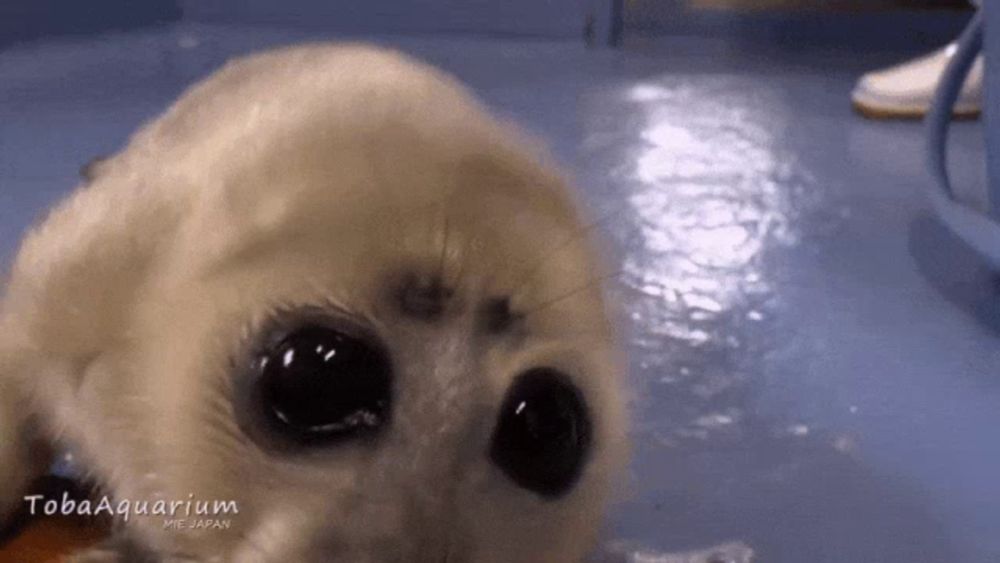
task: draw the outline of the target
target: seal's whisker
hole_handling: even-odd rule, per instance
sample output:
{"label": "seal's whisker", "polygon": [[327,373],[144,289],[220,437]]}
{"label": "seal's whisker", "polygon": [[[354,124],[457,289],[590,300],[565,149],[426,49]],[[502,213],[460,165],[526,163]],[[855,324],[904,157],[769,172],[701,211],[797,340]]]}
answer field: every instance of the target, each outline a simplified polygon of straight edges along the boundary
{"label": "seal's whisker", "polygon": [[579,286],[556,297],[544,301],[539,304],[533,306],[520,314],[526,317],[545,309],[553,305],[593,287],[605,281],[616,277],[625,272],[622,270],[617,270],[611,273],[591,278],[588,282]]}
{"label": "seal's whisker", "polygon": [[620,214],[629,207],[625,204],[622,204],[595,220],[571,231],[566,239],[562,240],[526,269],[520,280],[516,282],[510,293],[516,297],[538,274],[543,268],[545,264],[552,256],[556,255],[574,242],[586,236],[596,228],[603,225]]}

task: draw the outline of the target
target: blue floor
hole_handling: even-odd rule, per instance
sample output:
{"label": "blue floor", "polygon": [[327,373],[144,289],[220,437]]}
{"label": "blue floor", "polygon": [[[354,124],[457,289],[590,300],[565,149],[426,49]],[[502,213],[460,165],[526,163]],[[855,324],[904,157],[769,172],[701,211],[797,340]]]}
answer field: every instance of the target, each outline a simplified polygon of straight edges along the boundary
{"label": "blue floor", "polygon": [[[654,554],[698,550],[726,542],[743,542],[761,561],[781,563],[984,563],[1000,561],[1000,280],[935,220],[924,197],[923,132],[920,124],[861,121],[849,109],[848,94],[858,73],[913,53],[904,44],[886,52],[734,46],[723,41],[692,38],[641,42],[617,51],[590,51],[571,43],[400,37],[389,42],[455,72],[495,107],[546,138],[571,170],[595,215],[609,215],[605,233],[618,246],[623,276],[616,293],[626,306],[632,362],[635,455],[628,494],[609,519],[606,548],[644,551],[630,561],[680,562]],[[308,37],[273,29],[182,26],[95,39],[65,39],[0,50],[0,260],[8,261],[24,228],[75,183],[80,164],[120,146],[136,125],[160,111],[182,88],[235,53]],[[983,151],[978,123],[957,124],[952,155],[960,184],[982,185]]]}

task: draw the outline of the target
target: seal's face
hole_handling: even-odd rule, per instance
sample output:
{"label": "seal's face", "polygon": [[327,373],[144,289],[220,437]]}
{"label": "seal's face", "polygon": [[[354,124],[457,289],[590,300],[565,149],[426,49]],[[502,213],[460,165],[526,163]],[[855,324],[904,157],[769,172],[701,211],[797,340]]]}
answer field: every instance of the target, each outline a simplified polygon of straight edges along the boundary
{"label": "seal's face", "polygon": [[[574,240],[581,226],[531,206],[528,192],[541,188],[533,182],[486,166],[488,161],[449,171],[402,169],[398,193],[379,188],[379,197],[324,201],[320,184],[335,175],[322,174],[312,195],[268,204],[284,210],[264,232],[252,237],[233,236],[212,260],[201,260],[202,244],[193,244],[177,257],[178,263],[204,265],[161,280],[162,286],[142,304],[147,349],[137,355],[155,395],[163,400],[158,422],[165,448],[153,457],[175,459],[157,472],[166,497],[237,498],[242,540],[235,548],[251,558],[325,561],[333,553],[348,561],[554,561],[578,559],[599,516],[618,433],[614,358],[605,317],[592,262]],[[232,220],[217,218],[192,240],[211,240],[213,229]]]}
{"label": "seal's face", "polygon": [[[261,56],[231,66],[190,93],[119,156],[105,163],[88,191],[110,193],[136,178],[148,182],[159,210],[136,214],[167,225],[131,220],[117,226],[116,241],[141,239],[147,229],[159,238],[134,264],[141,274],[108,267],[105,283],[89,289],[104,307],[76,347],[92,347],[85,373],[64,382],[75,391],[47,400],[73,403],[57,417],[116,497],[132,499],[235,501],[238,514],[185,516],[189,521],[226,520],[222,528],[166,528],[162,515],[132,516],[133,537],[154,552],[209,561],[577,561],[590,547],[614,472],[624,454],[618,361],[601,289],[599,265],[560,178],[516,144],[449,80],[402,57],[364,48],[309,47]],[[100,205],[100,196],[82,194],[83,205]]]}

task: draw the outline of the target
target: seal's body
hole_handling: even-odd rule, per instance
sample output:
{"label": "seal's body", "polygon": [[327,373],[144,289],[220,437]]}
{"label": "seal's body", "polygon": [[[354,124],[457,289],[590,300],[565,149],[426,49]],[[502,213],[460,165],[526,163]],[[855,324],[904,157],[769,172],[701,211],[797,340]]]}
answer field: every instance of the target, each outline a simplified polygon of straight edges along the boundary
{"label": "seal's body", "polygon": [[[0,516],[22,503],[24,484],[39,471],[39,447],[69,448],[115,501],[132,504],[124,529],[130,548],[171,561],[346,561],[555,562],[580,560],[594,534],[614,472],[624,455],[619,361],[600,283],[600,267],[562,179],[514,133],[491,117],[452,79],[402,55],[363,45],[311,45],[274,51],[235,61],[187,92],[170,110],[138,132],[123,151],[90,169],[90,179],[28,235],[15,261],[0,310],[0,478]],[[79,560],[129,560],[118,547],[111,546],[80,554]],[[227,513],[198,513],[196,501],[231,502]],[[177,507],[172,514],[152,513],[157,500]],[[191,528],[208,520],[225,520],[225,528]],[[164,525],[185,518],[185,530]]]}

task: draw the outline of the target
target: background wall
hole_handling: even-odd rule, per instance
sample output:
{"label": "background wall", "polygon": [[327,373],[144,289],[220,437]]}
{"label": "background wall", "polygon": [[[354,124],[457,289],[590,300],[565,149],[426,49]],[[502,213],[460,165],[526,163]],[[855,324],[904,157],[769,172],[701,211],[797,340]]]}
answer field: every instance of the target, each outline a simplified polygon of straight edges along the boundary
{"label": "background wall", "polygon": [[0,0],[0,45],[32,39],[45,35],[74,34],[85,34],[113,30],[130,29],[147,25],[178,20],[182,14],[176,0]]}
{"label": "background wall", "polygon": [[957,36],[974,11],[966,0],[622,0],[622,23],[625,39],[684,35],[724,37],[730,40],[745,41],[776,45],[794,43],[799,47],[814,45],[834,47],[841,50],[859,47],[869,51],[884,48],[892,49],[900,44],[925,43],[928,48],[940,46],[940,37]]}
{"label": "background wall", "polygon": [[51,35],[96,33],[180,21],[291,26],[327,30],[332,34],[408,33],[458,33],[556,38],[582,38],[588,34],[605,40],[609,31],[613,0],[398,0],[375,2],[350,0],[0,0],[0,45]]}
{"label": "background wall", "polygon": [[[887,11],[902,8],[941,8],[953,10],[950,18],[926,17],[942,10],[923,10],[908,19],[893,18],[890,28],[904,25],[910,33],[938,36],[942,26],[958,31],[965,19],[953,11],[965,5],[965,0],[388,0],[368,2],[351,0],[0,0],[0,46],[46,35],[83,34],[132,29],[148,25],[181,21],[303,27],[341,35],[381,33],[457,33],[575,39],[587,37],[602,45],[615,33],[611,26],[617,11],[626,34],[655,35],[670,33],[745,36],[779,41],[789,36],[823,37],[831,27],[823,23],[830,11],[863,10],[873,17],[855,18],[857,33],[880,37],[888,29],[877,12],[890,16]],[[761,8],[789,12],[783,15],[759,14]]]}
{"label": "background wall", "polygon": [[288,0],[281,2],[270,0],[181,0],[184,19],[203,22],[231,22],[276,25],[292,25],[326,29],[339,33],[400,33],[453,32],[550,37],[583,37],[589,13],[595,22],[610,17],[610,2],[606,0],[398,0],[390,2],[362,2],[355,0]]}
{"label": "background wall", "polygon": [[894,9],[904,9],[927,8],[963,9],[968,7],[968,2],[964,0],[684,0],[688,4],[695,7],[719,8],[758,9],[789,8],[794,9],[809,9],[871,11]]}

